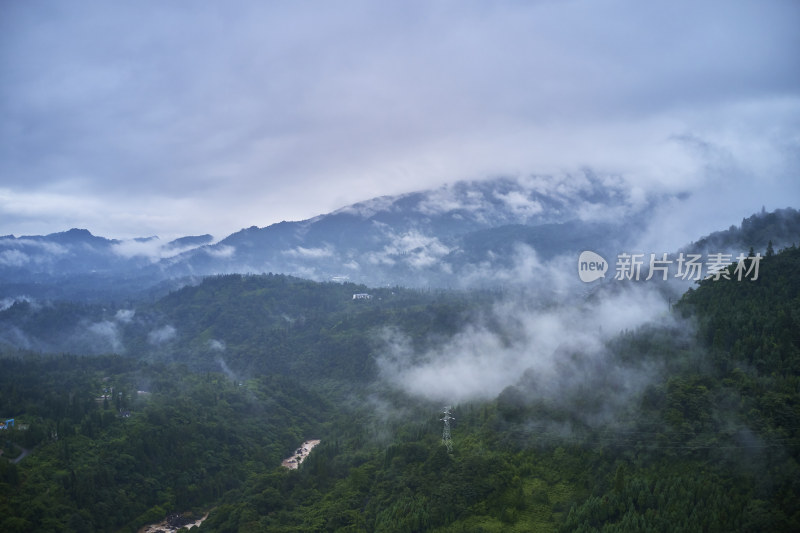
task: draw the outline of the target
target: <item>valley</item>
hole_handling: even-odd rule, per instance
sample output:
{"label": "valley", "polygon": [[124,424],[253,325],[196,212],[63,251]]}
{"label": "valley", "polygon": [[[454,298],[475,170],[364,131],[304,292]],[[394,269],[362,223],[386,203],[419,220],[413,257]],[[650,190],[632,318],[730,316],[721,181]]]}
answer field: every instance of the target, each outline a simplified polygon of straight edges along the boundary
{"label": "valley", "polygon": [[[31,451],[22,461],[0,458],[0,530],[137,531],[147,526],[165,529],[165,516],[207,516],[197,531],[588,531],[603,527],[693,531],[700,529],[748,530],[755,524],[790,530],[800,517],[795,497],[800,445],[797,384],[800,362],[797,315],[800,259],[796,246],[763,254],[758,279],[737,281],[736,275],[701,281],[677,299],[657,284],[608,283],[566,305],[533,288],[509,290],[447,290],[370,287],[349,282],[317,282],[286,275],[232,274],[209,276],[150,299],[108,303],[20,300],[1,310],[0,405],[29,428],[7,434],[15,447]],[[453,404],[449,445],[444,447],[441,405]],[[41,347],[73,347],[72,355]]]}
{"label": "valley", "polygon": [[641,2],[628,0],[340,2],[3,1],[0,8],[0,533],[800,533],[800,67],[800,1]]}

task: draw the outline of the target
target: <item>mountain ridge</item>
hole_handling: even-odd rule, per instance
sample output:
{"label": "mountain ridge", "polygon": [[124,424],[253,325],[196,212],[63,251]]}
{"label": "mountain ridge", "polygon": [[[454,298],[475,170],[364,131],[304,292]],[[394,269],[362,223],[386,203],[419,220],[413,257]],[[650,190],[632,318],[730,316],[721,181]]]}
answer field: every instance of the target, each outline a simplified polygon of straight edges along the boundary
{"label": "mountain ridge", "polygon": [[[636,198],[619,178],[586,172],[570,177],[537,176],[460,182],[429,190],[373,198],[307,219],[243,228],[215,242],[211,235],[185,236],[164,243],[156,236],[120,240],[96,236],[87,229],[76,228],[43,236],[0,236],[0,299],[19,296],[93,299],[133,297],[161,284],[173,285],[176,280],[231,273],[281,273],[318,281],[347,280],[372,286],[447,287],[467,288],[503,284],[529,265],[573,256],[588,248],[609,257],[634,244],[650,221],[647,214],[666,200],[659,196]],[[684,248],[709,252],[713,247],[764,248],[768,239],[778,248],[800,240],[800,213],[790,207],[770,214],[763,211],[743,220],[741,225],[702,237]],[[680,200],[681,194],[666,199]]]}

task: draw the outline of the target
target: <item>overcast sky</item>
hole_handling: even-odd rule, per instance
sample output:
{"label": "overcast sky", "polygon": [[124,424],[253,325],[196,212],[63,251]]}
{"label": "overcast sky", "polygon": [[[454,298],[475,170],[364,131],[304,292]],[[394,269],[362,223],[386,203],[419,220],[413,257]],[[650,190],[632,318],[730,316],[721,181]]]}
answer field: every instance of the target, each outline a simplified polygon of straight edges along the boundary
{"label": "overcast sky", "polygon": [[361,2],[80,1],[8,1],[0,4],[0,234],[38,234],[81,227],[106,237],[211,233],[220,238],[243,227],[308,218],[360,200],[436,186],[461,179],[573,172],[585,167],[623,176],[632,186],[654,192],[693,191],[692,214],[724,227],[761,208],[800,207],[800,1],[733,2],[545,1],[518,2],[444,1]]}

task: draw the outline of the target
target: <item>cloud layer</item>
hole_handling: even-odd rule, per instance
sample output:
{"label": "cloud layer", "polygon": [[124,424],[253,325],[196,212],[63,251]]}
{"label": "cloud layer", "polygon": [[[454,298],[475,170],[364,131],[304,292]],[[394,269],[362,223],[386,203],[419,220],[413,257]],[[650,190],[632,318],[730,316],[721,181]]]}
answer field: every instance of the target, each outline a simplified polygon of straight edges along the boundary
{"label": "cloud layer", "polygon": [[634,381],[626,383],[625,392],[642,389],[651,377],[645,369],[620,368],[607,353],[604,342],[625,330],[631,330],[656,320],[663,324],[669,323],[667,302],[656,291],[643,287],[631,287],[599,299],[572,306],[546,306],[524,299],[506,300],[496,305],[485,321],[468,324],[450,339],[422,353],[416,352],[410,339],[398,330],[388,329],[383,332],[382,340],[384,348],[377,361],[382,378],[410,394],[445,403],[453,403],[494,398],[507,387],[519,383],[526,373],[531,374],[542,386],[535,391],[540,399],[552,399],[581,383],[588,384],[591,370],[623,373]]}
{"label": "cloud layer", "polygon": [[[597,2],[417,2],[276,4],[259,2],[168,4],[144,1],[122,6],[93,1],[55,6],[17,2],[5,7],[0,26],[0,214],[0,233],[47,233],[80,226],[113,237],[210,233],[223,235],[247,226],[307,218],[370,197],[425,188],[452,181],[502,175],[522,176],[590,167],[625,178],[633,189],[691,189],[701,198],[724,184],[727,204],[709,215],[717,221],[759,203],[775,209],[797,192],[800,69],[797,62],[799,5],[794,2],[672,2],[662,5],[609,0]],[[508,196],[509,205],[536,210]],[[736,169],[723,181],[721,170]]]}

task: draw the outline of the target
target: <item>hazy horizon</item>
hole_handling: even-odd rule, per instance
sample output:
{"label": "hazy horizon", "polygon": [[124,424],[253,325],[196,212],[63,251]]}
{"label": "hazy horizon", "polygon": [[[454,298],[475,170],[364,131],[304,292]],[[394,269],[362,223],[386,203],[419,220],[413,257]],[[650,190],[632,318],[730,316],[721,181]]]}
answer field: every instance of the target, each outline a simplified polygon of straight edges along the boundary
{"label": "hazy horizon", "polygon": [[800,70],[796,56],[800,5],[792,2],[759,3],[731,2],[648,4],[610,0],[599,2],[486,3],[482,2],[322,3],[279,5],[247,1],[224,6],[211,2],[164,4],[159,2],[54,4],[13,3],[5,6],[0,29],[0,234],[44,234],[76,227],[114,238],[211,234],[219,238],[243,228],[310,218],[369,198],[434,188],[461,180],[575,174],[586,168],[624,179],[633,195],[688,194],[693,227],[720,229],[765,206],[769,210],[786,207],[787,198],[800,198],[799,162]]}

